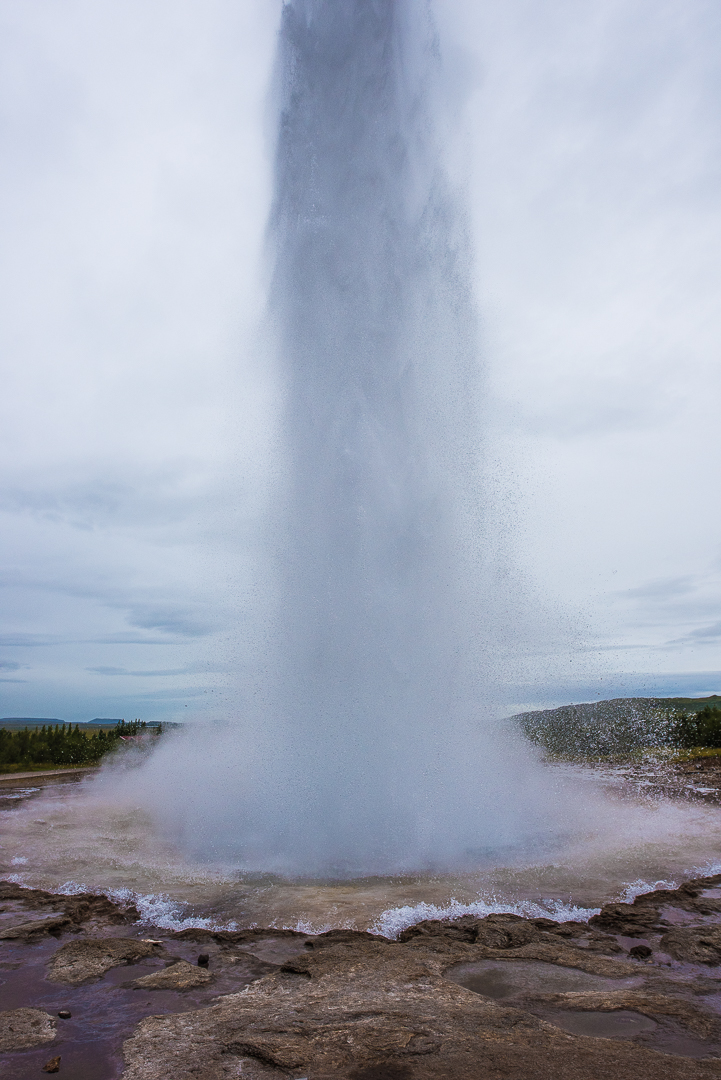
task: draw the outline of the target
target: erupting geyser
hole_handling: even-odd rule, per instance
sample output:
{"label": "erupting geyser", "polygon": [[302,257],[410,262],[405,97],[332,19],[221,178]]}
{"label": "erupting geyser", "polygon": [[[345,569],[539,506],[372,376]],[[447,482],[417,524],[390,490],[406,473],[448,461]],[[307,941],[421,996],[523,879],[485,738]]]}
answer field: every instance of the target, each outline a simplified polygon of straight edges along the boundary
{"label": "erupting geyser", "polygon": [[496,619],[501,606],[485,566],[479,457],[479,383],[467,240],[462,209],[443,172],[434,99],[441,64],[429,8],[418,0],[290,0],[283,9],[279,54],[280,115],[271,234],[275,261],[269,312],[284,392],[275,511],[267,529],[266,610],[256,612],[259,661],[255,674],[245,676],[237,718],[208,732],[166,743],[142,769],[142,786],[169,830],[194,855],[233,860],[246,869],[335,876],[474,864],[493,851],[521,850],[559,833],[550,779],[529,753],[494,720]]}

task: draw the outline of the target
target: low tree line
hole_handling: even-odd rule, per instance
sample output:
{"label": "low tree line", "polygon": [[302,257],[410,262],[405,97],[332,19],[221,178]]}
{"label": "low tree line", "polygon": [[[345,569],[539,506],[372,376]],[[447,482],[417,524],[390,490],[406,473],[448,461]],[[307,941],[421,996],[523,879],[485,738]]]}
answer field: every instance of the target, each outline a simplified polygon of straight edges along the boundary
{"label": "low tree line", "polygon": [[[70,724],[44,725],[40,728],[11,731],[0,727],[0,771],[11,771],[55,765],[60,766],[95,765],[106,754],[117,747],[125,739],[136,737],[146,732],[146,723],[138,720],[127,723],[123,720],[107,731],[103,729],[90,733]],[[162,727],[150,729],[157,735],[161,733]]]}

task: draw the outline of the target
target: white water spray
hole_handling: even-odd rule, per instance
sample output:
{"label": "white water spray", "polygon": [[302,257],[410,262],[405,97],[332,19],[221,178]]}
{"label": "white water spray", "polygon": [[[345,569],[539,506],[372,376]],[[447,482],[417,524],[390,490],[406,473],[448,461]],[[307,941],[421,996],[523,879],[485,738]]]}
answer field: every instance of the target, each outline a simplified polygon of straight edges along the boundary
{"label": "white water spray", "polygon": [[165,744],[135,776],[139,792],[171,835],[193,856],[235,861],[245,869],[336,876],[478,864],[499,851],[524,853],[563,834],[564,799],[530,753],[494,720],[502,602],[486,566],[480,458],[479,379],[469,254],[463,209],[444,175],[434,99],[442,63],[429,7],[418,0],[290,0],[283,9],[278,62],[280,110],[271,234],[275,264],[269,309],[284,395],[275,509],[267,528],[266,609],[257,614],[258,670],[244,678],[237,718]]}

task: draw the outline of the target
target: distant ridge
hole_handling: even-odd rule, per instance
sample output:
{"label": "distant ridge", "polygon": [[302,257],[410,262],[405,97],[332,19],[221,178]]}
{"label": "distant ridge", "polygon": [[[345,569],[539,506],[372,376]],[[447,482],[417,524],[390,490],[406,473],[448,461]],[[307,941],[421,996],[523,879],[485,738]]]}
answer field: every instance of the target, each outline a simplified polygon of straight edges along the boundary
{"label": "distant ridge", "polygon": [[[31,728],[40,727],[44,725],[59,725],[66,724],[74,728],[77,726],[82,729],[86,729],[92,726],[97,727],[113,728],[123,721],[119,718],[96,718],[90,721],[64,721],[57,718],[17,717],[0,718],[0,727],[9,730],[18,730],[26,727]],[[161,726],[161,721],[147,721],[146,725],[149,729]],[[162,722],[162,726],[170,728],[182,726],[176,722]]]}
{"label": "distant ridge", "polygon": [[7,717],[5,718],[0,718],[0,728],[4,728],[7,730],[15,730],[27,727],[32,728],[40,727],[44,725],[52,725],[61,724],[64,722],[56,718],[18,717]]}

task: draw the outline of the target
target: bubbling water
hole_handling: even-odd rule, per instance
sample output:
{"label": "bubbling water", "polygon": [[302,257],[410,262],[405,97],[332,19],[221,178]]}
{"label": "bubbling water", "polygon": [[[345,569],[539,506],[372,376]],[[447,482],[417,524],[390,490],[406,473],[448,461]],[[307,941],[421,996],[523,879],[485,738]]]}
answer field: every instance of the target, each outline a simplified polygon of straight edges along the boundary
{"label": "bubbling water", "polygon": [[467,232],[463,209],[444,173],[436,99],[442,64],[429,6],[415,0],[289,0],[283,8],[277,67],[279,121],[271,234],[274,262],[268,317],[283,391],[274,504],[265,532],[265,562],[253,615],[255,663],[239,680],[237,717],[164,742],[146,764],[123,781],[171,838],[196,859],[234,859],[245,869],[333,877],[478,865],[500,851],[521,856],[541,845],[555,845],[600,812],[600,801],[575,779],[545,772],[531,750],[496,720],[500,658],[518,627],[508,591],[494,586],[480,468],[480,385]]}

